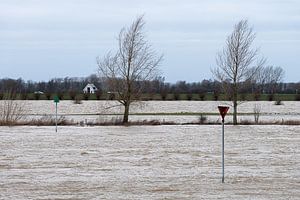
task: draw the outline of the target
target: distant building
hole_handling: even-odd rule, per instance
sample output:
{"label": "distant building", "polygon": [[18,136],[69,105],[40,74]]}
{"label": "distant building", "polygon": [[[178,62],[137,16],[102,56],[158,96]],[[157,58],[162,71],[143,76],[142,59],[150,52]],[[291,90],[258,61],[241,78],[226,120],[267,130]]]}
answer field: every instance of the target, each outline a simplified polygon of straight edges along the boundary
{"label": "distant building", "polygon": [[84,93],[92,93],[93,94],[98,90],[94,84],[87,84],[83,90]]}
{"label": "distant building", "polygon": [[35,91],[34,94],[44,94],[44,92],[40,91]]}

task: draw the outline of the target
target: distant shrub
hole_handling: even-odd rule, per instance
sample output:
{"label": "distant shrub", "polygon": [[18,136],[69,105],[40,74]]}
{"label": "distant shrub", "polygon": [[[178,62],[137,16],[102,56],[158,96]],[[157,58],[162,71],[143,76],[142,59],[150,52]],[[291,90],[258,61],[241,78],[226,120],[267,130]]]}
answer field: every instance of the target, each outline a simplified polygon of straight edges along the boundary
{"label": "distant shrub", "polygon": [[202,101],[204,101],[206,96],[205,93],[199,93],[199,99]]}
{"label": "distant shrub", "polygon": [[179,100],[180,98],[180,94],[176,92],[173,94],[173,100]]}
{"label": "distant shrub", "polygon": [[[26,125],[45,126],[52,126],[56,124],[56,120],[55,117],[47,115],[45,115],[37,119],[33,119],[25,124]],[[64,116],[60,116],[57,120],[57,125],[62,125],[60,126],[69,125],[74,125],[74,123],[70,121],[67,120]]]}
{"label": "distant shrub", "polygon": [[155,94],[153,93],[149,93],[148,96],[149,97],[144,99],[147,100],[151,100],[149,101],[156,99],[154,98]]}
{"label": "distant shrub", "polygon": [[[110,125],[123,125],[123,119],[120,117],[113,117],[113,118],[108,120],[104,120],[100,118],[98,119],[95,125],[109,126]],[[93,125],[91,124],[86,124],[89,125]]]}
{"label": "distant shrub", "polygon": [[0,93],[0,100],[2,100],[4,95],[2,94],[4,93]]}
{"label": "distant shrub", "polygon": [[295,101],[300,101],[300,94],[296,94],[295,99]]}
{"label": "distant shrub", "polygon": [[300,125],[300,121],[298,120],[284,120],[286,121],[282,120],[280,124],[285,125]]}
{"label": "distant shrub", "polygon": [[175,125],[176,123],[172,121],[162,121],[162,122],[158,120],[142,120],[144,121],[129,122],[130,123],[126,125],[154,125],[152,126],[159,125]]}
{"label": "distant shrub", "polygon": [[60,100],[64,100],[64,98],[62,97],[64,97],[63,93],[58,93],[57,95]]}
{"label": "distant shrub", "polygon": [[259,101],[261,97],[261,94],[259,93],[254,93],[253,96],[255,101]]}
{"label": "distant shrub", "polygon": [[47,100],[51,100],[51,93],[45,93],[46,98]]}
{"label": "distant shrub", "polygon": [[96,99],[99,100],[101,100],[102,92],[99,90],[98,90],[95,95],[96,95]]}
{"label": "distant shrub", "polygon": [[35,100],[39,100],[41,95],[42,94],[37,93],[34,93],[34,98]]}
{"label": "distant shrub", "polygon": [[162,100],[166,100],[167,96],[167,92],[163,91],[160,93],[161,97]]}
{"label": "distant shrub", "polygon": [[76,95],[76,91],[69,91],[69,95],[71,99],[71,100],[75,100],[77,93]]}
{"label": "distant shrub", "polygon": [[187,100],[191,101],[193,97],[193,94],[191,93],[189,93],[185,96],[187,96]]}
{"label": "distant shrub", "polygon": [[249,125],[253,124],[253,122],[252,124],[250,120],[241,120],[240,123],[242,125]]}
{"label": "distant shrub", "polygon": [[[176,123],[172,121],[162,121],[162,122],[158,120],[144,120],[140,121],[129,121],[129,122],[125,124],[125,126],[135,126],[150,125],[154,125],[152,126],[159,125],[175,125]],[[109,120],[103,120],[99,119],[98,122],[94,123],[89,123],[88,121],[87,125],[98,125],[103,126],[120,125],[124,125],[123,121],[122,122],[122,118],[118,117],[117,118],[113,118]]]}
{"label": "distant shrub", "polygon": [[246,101],[247,99],[247,94],[243,93],[240,95],[240,97],[242,101]]}
{"label": "distant shrub", "polygon": [[277,105],[283,105],[283,102],[279,99],[277,100],[276,100],[274,104]]}
{"label": "distant shrub", "polygon": [[90,94],[91,93],[84,93],[83,96],[84,100],[89,100]]}
{"label": "distant shrub", "polygon": [[115,100],[116,98],[116,97],[115,93],[109,93],[109,97],[108,95],[109,100]]}
{"label": "distant shrub", "polygon": [[77,95],[74,100],[74,102],[73,100],[74,104],[81,104],[82,103],[82,99],[81,96]]}
{"label": "distant shrub", "polygon": [[219,99],[220,94],[216,92],[214,92],[213,95],[213,99],[216,101],[220,100]]}
{"label": "distant shrub", "polygon": [[226,100],[231,101],[233,100],[231,99],[233,99],[231,94],[227,94],[226,96]]}
{"label": "distant shrub", "polygon": [[199,118],[199,124],[205,124],[207,121],[207,117],[205,115],[201,114]]}
{"label": "distant shrub", "polygon": [[274,101],[274,94],[269,94],[267,97],[268,101]]}

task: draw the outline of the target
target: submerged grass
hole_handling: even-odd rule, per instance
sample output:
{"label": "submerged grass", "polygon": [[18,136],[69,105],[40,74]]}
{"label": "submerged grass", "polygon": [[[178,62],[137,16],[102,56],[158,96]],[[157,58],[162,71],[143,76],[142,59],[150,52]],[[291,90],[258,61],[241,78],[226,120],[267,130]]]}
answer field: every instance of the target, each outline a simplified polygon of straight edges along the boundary
{"label": "submerged grass", "polygon": [[[58,120],[57,125],[62,126],[147,126],[170,125],[219,125],[222,123],[219,121],[209,121],[201,119],[200,117],[198,121],[182,123],[171,121],[148,120],[136,121],[130,121],[124,124],[120,118],[114,118],[110,120],[104,121],[89,122],[85,121],[75,122],[72,120],[68,120],[61,116]],[[52,117],[43,117],[39,119],[35,119],[27,121],[20,121],[13,124],[6,124],[0,122],[0,126],[56,126],[55,119]],[[256,123],[253,121],[247,120],[243,120],[238,123],[238,125],[300,125],[300,120],[287,120],[269,121],[265,121]],[[233,122],[226,122],[225,125],[233,125]]]}
{"label": "submerged grass", "polygon": [[[221,115],[217,112],[213,113],[207,112],[171,112],[173,113],[164,112],[156,113],[158,112],[154,113],[132,113],[129,115],[134,116],[198,116],[205,115],[212,116],[216,116]],[[123,114],[121,113],[87,113],[83,114],[66,114],[69,116],[123,116]],[[248,115],[254,115],[254,113],[249,113],[239,113],[237,114],[243,116]],[[259,113],[262,115],[268,115],[271,113]],[[231,113],[227,113],[227,115],[234,115]],[[272,113],[275,114],[281,114],[279,113]]]}

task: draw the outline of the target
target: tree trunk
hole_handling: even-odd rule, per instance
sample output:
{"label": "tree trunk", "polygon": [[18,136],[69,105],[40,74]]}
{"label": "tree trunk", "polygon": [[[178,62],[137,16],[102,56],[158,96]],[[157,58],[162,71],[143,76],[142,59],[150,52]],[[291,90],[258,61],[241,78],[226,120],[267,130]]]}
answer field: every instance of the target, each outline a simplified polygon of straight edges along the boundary
{"label": "tree trunk", "polygon": [[124,124],[128,123],[129,115],[129,103],[125,103],[124,107],[125,105],[125,108],[123,118],[123,124]]}
{"label": "tree trunk", "polygon": [[236,125],[237,125],[237,103],[235,100],[234,104],[233,109],[234,107],[233,114],[233,124]]}
{"label": "tree trunk", "polygon": [[233,110],[234,108],[233,113],[233,124],[236,125],[237,125],[237,92],[234,91],[233,100]]}

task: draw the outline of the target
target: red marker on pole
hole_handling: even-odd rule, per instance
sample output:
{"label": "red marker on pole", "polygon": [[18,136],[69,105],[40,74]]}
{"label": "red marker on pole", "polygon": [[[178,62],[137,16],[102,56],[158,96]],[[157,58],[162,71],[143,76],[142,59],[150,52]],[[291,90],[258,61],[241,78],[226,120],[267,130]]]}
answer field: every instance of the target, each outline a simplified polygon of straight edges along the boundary
{"label": "red marker on pole", "polygon": [[222,118],[222,183],[224,183],[224,119],[229,109],[229,107],[227,106],[218,106],[219,111]]}

